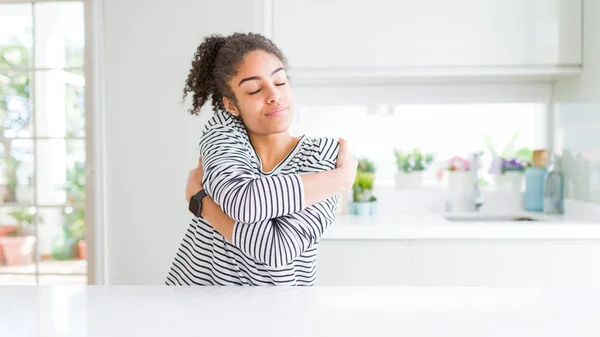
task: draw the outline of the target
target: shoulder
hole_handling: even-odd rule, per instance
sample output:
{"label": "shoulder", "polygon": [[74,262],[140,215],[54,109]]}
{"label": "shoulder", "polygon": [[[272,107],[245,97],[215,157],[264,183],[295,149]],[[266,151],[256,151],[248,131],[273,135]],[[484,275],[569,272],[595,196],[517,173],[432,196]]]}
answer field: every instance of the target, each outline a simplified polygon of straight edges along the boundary
{"label": "shoulder", "polygon": [[237,138],[246,138],[247,133],[243,123],[236,118],[232,117],[229,113],[221,112],[216,112],[206,123],[202,131],[202,138],[206,138],[208,136],[222,134],[228,134],[230,137],[233,136]]}
{"label": "shoulder", "polygon": [[242,134],[246,134],[246,130],[243,124],[239,119],[235,118],[228,113],[224,112],[216,112],[206,123],[203,129],[202,134],[215,130],[219,131],[222,130],[227,130]]}
{"label": "shoulder", "polygon": [[337,139],[329,137],[311,137],[305,136],[304,144],[310,149],[314,156],[321,160],[326,160],[335,163],[337,157],[339,152],[339,143]]}
{"label": "shoulder", "polygon": [[221,112],[217,112],[208,120],[204,127],[200,141],[200,146],[213,140],[225,138],[233,142],[243,142],[247,138],[247,134],[245,128],[241,122],[227,113]]}

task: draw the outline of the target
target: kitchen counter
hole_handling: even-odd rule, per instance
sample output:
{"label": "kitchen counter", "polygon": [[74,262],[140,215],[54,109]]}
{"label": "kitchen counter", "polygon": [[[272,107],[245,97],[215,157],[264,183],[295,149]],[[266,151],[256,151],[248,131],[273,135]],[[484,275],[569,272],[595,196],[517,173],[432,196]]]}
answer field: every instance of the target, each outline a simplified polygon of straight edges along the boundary
{"label": "kitchen counter", "polygon": [[531,217],[537,221],[451,221],[444,217],[448,215],[459,217],[475,217],[481,215],[476,213],[424,214],[411,214],[403,213],[369,216],[339,215],[335,223],[324,233],[323,240],[412,240],[475,239],[479,240],[488,239],[496,239],[517,240],[521,239],[560,240],[600,240],[600,223],[589,221],[576,221],[566,219],[562,216],[551,216],[535,213],[521,212],[510,215]]}
{"label": "kitchen counter", "polygon": [[508,336],[513,337],[600,336],[600,289],[487,288],[479,287],[326,287],[292,288],[192,287],[188,288],[112,286],[105,287],[65,286],[5,286],[0,288],[0,335],[13,337],[32,336],[226,336],[346,336]]}

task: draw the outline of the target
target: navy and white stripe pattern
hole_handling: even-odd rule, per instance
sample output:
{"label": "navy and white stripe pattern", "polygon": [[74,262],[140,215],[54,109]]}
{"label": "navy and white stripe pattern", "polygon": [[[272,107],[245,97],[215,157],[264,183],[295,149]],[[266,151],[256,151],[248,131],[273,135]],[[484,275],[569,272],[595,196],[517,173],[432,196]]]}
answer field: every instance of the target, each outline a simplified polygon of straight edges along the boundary
{"label": "navy and white stripe pattern", "polygon": [[301,174],[317,172],[334,169],[339,147],[337,140],[329,138],[312,138],[304,136],[290,154],[272,172],[262,172],[260,160],[251,145],[244,127],[240,120],[225,113],[217,113],[206,125],[200,144],[200,150],[203,158],[204,174],[203,184],[207,192],[235,222],[231,244],[201,218],[193,218],[176,255],[166,280],[166,285],[313,285],[316,277],[316,263],[318,242],[327,227],[333,223],[339,200],[339,195],[305,208]]}

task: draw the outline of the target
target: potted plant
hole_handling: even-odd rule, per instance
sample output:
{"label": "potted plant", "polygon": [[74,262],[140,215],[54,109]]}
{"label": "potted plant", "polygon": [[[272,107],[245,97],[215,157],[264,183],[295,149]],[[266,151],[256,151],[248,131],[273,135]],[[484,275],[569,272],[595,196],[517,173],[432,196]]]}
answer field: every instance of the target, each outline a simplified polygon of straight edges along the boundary
{"label": "potted plant", "polygon": [[67,195],[67,204],[71,207],[66,207],[63,212],[67,226],[67,230],[66,235],[74,240],[74,255],[82,259],[86,259],[85,225],[85,210],[82,206],[85,201],[85,163],[81,162],[75,162],[73,166],[68,168],[66,183],[64,187]]}
{"label": "potted plant", "polygon": [[[9,203],[13,203],[17,201],[17,170],[20,164],[18,150],[11,142],[16,138],[4,136],[9,132],[13,134],[17,134],[31,124],[30,101],[30,79],[26,74],[8,73],[2,76],[3,83],[0,87],[0,135],[0,157],[3,162],[3,172],[4,184],[1,198],[3,202]],[[15,45],[0,46],[0,56],[4,52],[9,51],[16,54],[27,55],[28,52],[25,46]],[[10,68],[14,66],[27,66],[27,57],[21,58],[22,64],[12,63],[6,59],[0,57],[0,68],[6,67]],[[12,105],[18,108],[11,108]]]}
{"label": "potted plant", "polygon": [[529,148],[525,147],[515,150],[514,143],[519,136],[519,132],[515,132],[508,143],[505,147],[502,152],[498,153],[492,145],[491,139],[487,134],[485,137],[485,142],[493,157],[489,171],[492,175],[495,187],[499,189],[511,189],[516,192],[520,192],[522,188],[523,176],[525,169],[532,165],[533,157],[533,153]]}
{"label": "potted plant", "polygon": [[72,259],[75,252],[75,241],[70,232],[69,231],[69,226],[65,224],[61,229],[61,233],[54,238],[51,245],[52,247],[52,258],[55,260],[68,260]]}
{"label": "potted plant", "polygon": [[67,230],[66,235],[72,239],[74,248],[74,256],[82,259],[86,259],[86,253],[85,230],[85,214],[84,209],[77,209],[66,215]]}
{"label": "potted plant", "polygon": [[372,195],[373,184],[374,176],[372,173],[358,172],[353,187],[353,204],[351,207],[353,214],[360,215],[370,215],[371,211],[372,203],[370,202]]}
{"label": "potted plant", "polygon": [[416,148],[409,152],[404,152],[395,148],[394,152],[396,159],[397,172],[395,178],[395,184],[398,189],[413,189],[422,187],[423,179],[423,173],[432,163],[434,159],[434,153],[423,153],[420,149]]}
{"label": "potted plant", "polygon": [[472,176],[470,171],[471,169],[471,160],[468,158],[464,158],[460,156],[455,156],[449,159],[446,167],[447,173],[447,180],[449,188],[453,190],[461,190],[466,188],[470,188],[471,184]]}
{"label": "potted plant", "polygon": [[520,192],[522,188],[522,184],[524,177],[524,173],[527,168],[531,166],[531,162],[518,158],[500,158],[497,163],[500,172],[492,175],[495,187],[498,189],[511,189],[516,192]]}
{"label": "potted plant", "polygon": [[[34,247],[36,240],[35,236],[32,234],[33,230],[31,227],[36,216],[35,209],[34,211],[22,208],[9,213],[9,215],[17,221],[17,228],[6,236],[0,238],[0,243],[2,247],[4,258],[7,265],[21,265],[33,263],[34,251]],[[37,220],[39,224],[43,223],[43,219],[39,216]]]}
{"label": "potted plant", "polygon": [[373,195],[371,195],[369,199],[370,209],[370,215],[376,215],[377,211],[377,198]]}
{"label": "potted plant", "polygon": [[358,165],[356,178],[352,188],[353,194],[353,201],[350,206],[351,213],[358,215],[371,215],[375,214],[377,200],[373,194],[373,188],[375,173],[375,168],[374,163],[366,159],[360,159]]}
{"label": "potted plant", "polygon": [[19,226],[15,223],[13,224],[6,224],[0,225],[0,264],[6,263],[5,262],[5,260],[2,247],[2,237],[5,237],[11,234],[16,231],[17,231],[18,227]]}

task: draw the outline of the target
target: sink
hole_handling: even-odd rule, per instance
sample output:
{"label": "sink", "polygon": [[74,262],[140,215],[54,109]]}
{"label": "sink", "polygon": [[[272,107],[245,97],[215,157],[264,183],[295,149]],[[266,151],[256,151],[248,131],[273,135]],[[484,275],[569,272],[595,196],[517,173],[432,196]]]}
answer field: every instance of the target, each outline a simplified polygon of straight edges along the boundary
{"label": "sink", "polygon": [[492,221],[499,222],[506,222],[529,221],[539,221],[539,220],[529,216],[517,215],[506,215],[484,214],[473,214],[471,215],[448,215],[444,216],[445,219],[450,221],[471,222],[482,222],[480,221],[488,222]]}

